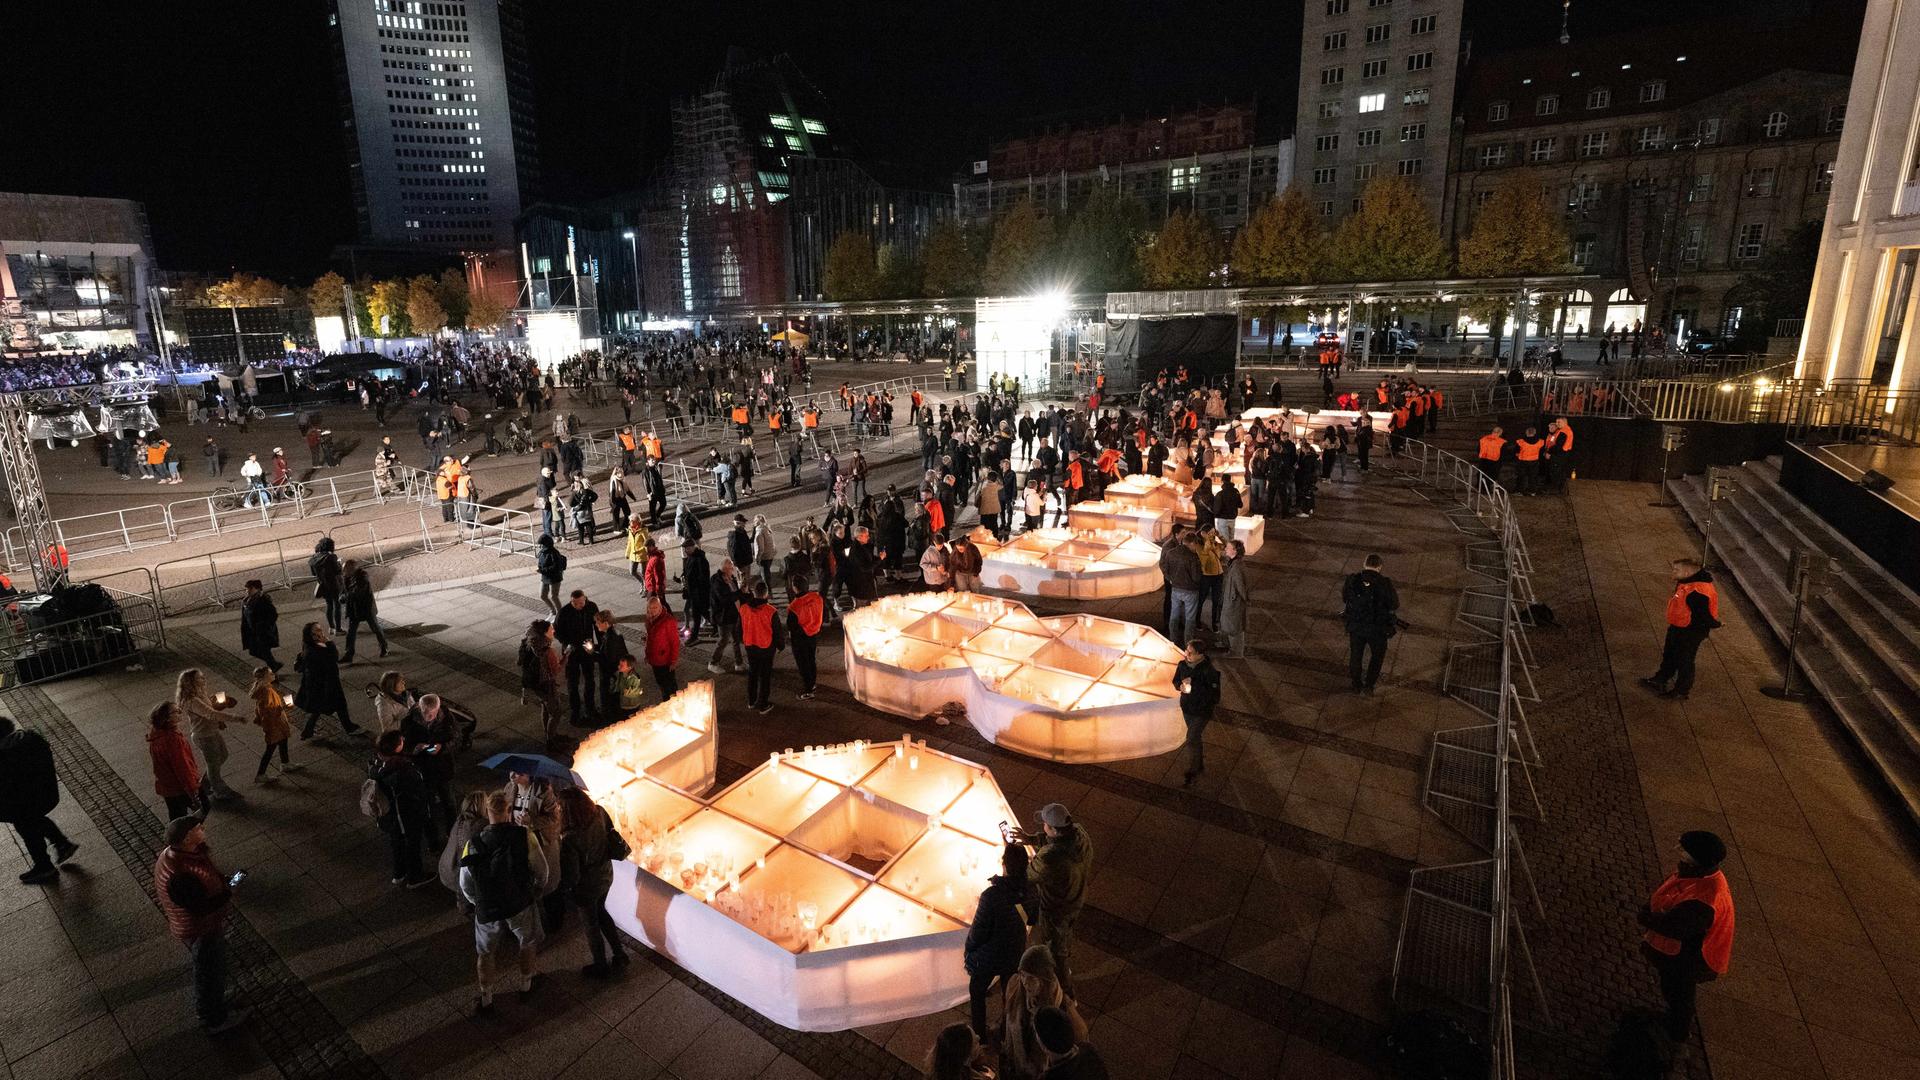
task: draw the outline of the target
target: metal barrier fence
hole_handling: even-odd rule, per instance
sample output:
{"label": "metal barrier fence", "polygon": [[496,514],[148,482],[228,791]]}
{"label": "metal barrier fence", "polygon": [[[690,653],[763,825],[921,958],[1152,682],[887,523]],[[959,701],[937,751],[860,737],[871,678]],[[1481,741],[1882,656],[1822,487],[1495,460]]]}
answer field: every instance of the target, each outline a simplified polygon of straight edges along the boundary
{"label": "metal barrier fence", "polygon": [[[66,547],[72,561],[192,539],[275,525],[286,521],[344,514],[366,506],[433,502],[431,475],[418,469],[402,466],[394,468],[385,482],[377,481],[372,471],[322,477],[281,486],[271,503],[246,504],[258,494],[239,483],[232,494],[210,494],[189,499],[56,519],[52,524],[58,542]],[[18,526],[0,533],[0,552],[11,566],[24,565],[26,555]]]}
{"label": "metal barrier fence", "polygon": [[[1472,463],[1425,443],[1411,440],[1399,465],[1417,483],[1458,502],[1447,515],[1469,537],[1468,565],[1487,585],[1466,588],[1458,618],[1482,639],[1457,646],[1448,663],[1447,692],[1489,717],[1490,724],[1436,733],[1426,786],[1426,807],[1489,853],[1485,860],[1416,869],[1411,873],[1393,965],[1392,994],[1396,1002],[1413,989],[1485,1013],[1489,1076],[1497,1080],[1514,1078],[1512,944],[1517,941],[1532,978],[1538,1007],[1544,1011],[1545,1001],[1522,926],[1512,910],[1515,861],[1525,871],[1524,852],[1513,824],[1512,778],[1516,768],[1532,792],[1531,770],[1540,762],[1526,725],[1522,700],[1537,700],[1530,672],[1532,655],[1524,632],[1533,598],[1530,561],[1507,492]],[[1545,914],[1527,876],[1536,911]],[[1533,800],[1536,815],[1543,813],[1536,793]]]}
{"label": "metal barrier fence", "polygon": [[118,609],[50,623],[17,616],[0,617],[0,687],[8,688],[49,681],[119,662],[132,662],[142,651],[165,646],[164,629],[160,609],[150,596],[110,589]]}
{"label": "metal barrier fence", "polygon": [[1541,407],[1546,411],[1572,415],[1637,416],[1663,421],[1705,421],[1739,423],[1777,423],[1787,425],[1789,439],[1821,431],[1842,442],[1856,439],[1920,441],[1920,391],[1873,385],[1860,380],[1797,380],[1756,374],[1737,379],[1682,379],[1602,380],[1551,376],[1541,382]]}

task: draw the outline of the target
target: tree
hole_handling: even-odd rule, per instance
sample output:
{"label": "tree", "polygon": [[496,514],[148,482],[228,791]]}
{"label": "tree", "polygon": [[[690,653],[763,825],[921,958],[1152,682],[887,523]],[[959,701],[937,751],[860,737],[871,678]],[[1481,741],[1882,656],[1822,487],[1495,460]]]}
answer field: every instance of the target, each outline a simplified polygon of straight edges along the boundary
{"label": "tree", "polygon": [[[1235,283],[1254,286],[1274,286],[1312,283],[1322,278],[1329,237],[1303,191],[1293,186],[1263,204],[1234,238],[1230,259],[1231,273]],[[1278,324],[1283,316],[1287,319],[1290,342],[1293,321],[1305,313],[1297,306],[1270,305],[1267,310],[1268,330],[1267,352],[1271,355]]]}
{"label": "tree", "polygon": [[1109,187],[1098,188],[1068,221],[1060,248],[1060,267],[1075,291],[1092,292],[1123,291],[1138,288],[1141,278],[1140,249],[1146,229],[1146,210],[1140,202]]}
{"label": "tree", "polygon": [[483,291],[471,294],[465,324],[470,328],[483,331],[495,330],[505,322],[508,313],[506,305],[490,292]]}
{"label": "tree", "polygon": [[875,256],[876,297],[892,299],[908,298],[920,295],[923,270],[919,261],[903,252],[898,245],[890,243],[881,245]]}
{"label": "tree", "polygon": [[315,317],[345,318],[345,295],[346,283],[339,273],[329,271],[314,281],[308,290],[309,307]]}
{"label": "tree", "polygon": [[828,301],[846,301],[872,298],[876,293],[878,278],[872,246],[866,235],[850,230],[838,235],[828,249],[822,274],[822,287]]}
{"label": "tree", "polygon": [[1141,257],[1144,283],[1152,289],[1205,288],[1217,279],[1224,261],[1220,236],[1212,226],[1198,214],[1183,210],[1176,211],[1169,217]]}
{"label": "tree", "polygon": [[1800,224],[1778,244],[1768,249],[1757,268],[1740,278],[1728,295],[1727,304],[1742,306],[1742,317],[1728,346],[1752,349],[1764,348],[1778,320],[1803,316],[1811,293],[1823,223],[1815,220]]}
{"label": "tree", "polygon": [[205,295],[207,301],[210,305],[220,307],[238,307],[283,302],[287,297],[287,290],[276,281],[241,271],[228,279],[208,286]]}
{"label": "tree", "polygon": [[440,274],[434,285],[434,294],[446,314],[447,325],[455,327],[466,327],[470,303],[469,286],[464,273],[456,268],[449,267]]}
{"label": "tree", "polygon": [[929,232],[922,255],[922,291],[925,296],[937,298],[974,294],[978,290],[981,266],[977,233],[950,219],[937,222]]}
{"label": "tree", "polygon": [[1003,215],[994,227],[982,274],[984,291],[994,295],[1016,295],[1038,290],[1045,284],[1044,279],[1053,252],[1054,238],[1052,225],[1029,200],[1023,200]]}
{"label": "tree", "polygon": [[1337,281],[1391,281],[1437,277],[1446,267],[1446,251],[1438,229],[1417,188],[1405,177],[1377,177],[1363,190],[1360,207],[1336,229],[1329,261]]}
{"label": "tree", "polygon": [[1570,244],[1562,216],[1548,207],[1536,188],[1515,179],[1503,184],[1476,213],[1467,237],[1459,245],[1459,270],[1466,277],[1512,277],[1562,272],[1569,260]]}
{"label": "tree", "polygon": [[407,336],[407,302],[409,295],[408,282],[398,279],[375,281],[366,290],[366,306],[370,324],[364,331],[375,336],[390,337]]}
{"label": "tree", "polygon": [[421,275],[412,279],[408,284],[406,300],[406,312],[414,333],[429,336],[436,334],[446,327],[448,316],[437,295],[438,282],[433,276]]}

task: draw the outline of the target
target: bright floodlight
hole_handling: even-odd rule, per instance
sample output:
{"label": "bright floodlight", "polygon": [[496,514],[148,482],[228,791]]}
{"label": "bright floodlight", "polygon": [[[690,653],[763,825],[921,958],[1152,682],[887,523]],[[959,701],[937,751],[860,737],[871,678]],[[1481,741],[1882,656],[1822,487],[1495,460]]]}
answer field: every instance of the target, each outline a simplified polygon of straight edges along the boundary
{"label": "bright floodlight", "polygon": [[1036,316],[1044,322],[1057,322],[1065,318],[1069,309],[1069,298],[1065,292],[1056,290],[1030,298]]}
{"label": "bright floodlight", "polygon": [[622,234],[622,238],[631,240],[635,238],[635,232],[632,230],[625,230]]}

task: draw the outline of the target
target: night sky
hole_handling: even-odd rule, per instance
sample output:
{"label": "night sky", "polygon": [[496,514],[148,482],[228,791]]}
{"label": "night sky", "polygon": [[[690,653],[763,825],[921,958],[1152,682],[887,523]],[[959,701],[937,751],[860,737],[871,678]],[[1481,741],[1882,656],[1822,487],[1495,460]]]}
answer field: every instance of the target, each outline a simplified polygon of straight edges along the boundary
{"label": "night sky", "polygon": [[[669,101],[711,79],[731,44],[758,54],[788,51],[828,97],[861,153],[942,182],[985,153],[990,138],[1054,122],[1170,111],[1198,102],[1257,101],[1264,129],[1282,135],[1290,125],[1296,86],[1300,0],[1180,0],[1126,4],[1054,0],[946,2],[651,3],[644,0],[529,0],[543,162],[550,198],[581,200],[637,184],[666,151]],[[324,269],[331,247],[354,237],[323,5],[310,0],[208,0],[189,4],[10,4],[7,10],[5,107],[0,116],[0,190],[126,197],[146,202],[162,267],[213,272],[247,269],[303,284]],[[1555,40],[1561,23],[1559,0],[1469,0],[1469,29],[1476,51]],[[1590,35],[1663,25],[1733,10],[1721,0],[1574,0],[1573,33]],[[1812,0],[1748,0],[1738,18],[1801,12]],[[1858,22],[1833,32],[1857,36]]]}

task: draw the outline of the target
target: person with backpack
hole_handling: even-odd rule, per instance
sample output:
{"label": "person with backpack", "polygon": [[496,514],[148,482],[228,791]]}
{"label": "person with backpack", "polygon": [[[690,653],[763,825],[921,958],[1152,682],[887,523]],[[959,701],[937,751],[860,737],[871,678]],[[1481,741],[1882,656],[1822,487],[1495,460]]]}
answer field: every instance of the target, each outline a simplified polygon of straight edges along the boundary
{"label": "person with backpack", "polygon": [[1021,906],[1027,887],[1029,852],[1023,844],[1009,843],[1003,846],[1001,872],[991,878],[986,889],[980,894],[963,949],[963,965],[969,977],[969,1015],[972,1029],[981,1040],[987,1039],[987,997],[997,979],[1003,989],[1018,969],[1027,938],[1027,924]]}
{"label": "person with backpack", "polygon": [[486,800],[487,826],[467,842],[459,858],[459,893],[473,908],[479,993],[474,1012],[484,1015],[493,1009],[494,978],[498,955],[510,937],[518,944],[519,994],[528,1001],[535,990],[537,951],[544,938],[536,898],[547,871],[547,862],[533,831],[512,821],[512,804],[505,792],[493,792]]}
{"label": "person with backpack", "polygon": [[549,620],[535,619],[530,622],[528,630],[519,647],[518,658],[521,680],[522,702],[531,701],[540,707],[542,726],[547,745],[551,747],[559,743],[564,705],[560,696],[563,662],[555,647],[553,626]]}
{"label": "person with backpack", "polygon": [[631,963],[613,920],[606,909],[606,900],[612,886],[614,861],[626,859],[632,851],[613,825],[608,813],[579,788],[567,788],[559,794],[565,827],[561,843],[561,892],[580,909],[592,960],[580,970],[584,977],[601,979]]}
{"label": "person with backpack", "polygon": [[538,538],[535,556],[537,573],[540,581],[540,598],[547,606],[554,617],[558,618],[561,607],[560,591],[568,563],[567,557],[556,548],[551,534],[544,533]]}
{"label": "person with backpack", "polygon": [[542,903],[543,924],[549,932],[557,931],[563,924],[567,898],[559,893],[562,872],[561,847],[565,825],[558,789],[548,779],[514,771],[502,789],[511,806],[512,820],[533,832],[546,859],[546,872],[537,884],[536,891]]}
{"label": "person with backpack", "polygon": [[[1398,629],[1398,597],[1392,581],[1382,572],[1383,560],[1378,554],[1368,554],[1362,570],[1349,576],[1343,584],[1344,620],[1349,639],[1349,671],[1352,688],[1355,692],[1371,695],[1380,675],[1388,642]],[[1367,660],[1363,674],[1363,657]]]}
{"label": "person with backpack", "polygon": [[[13,825],[32,864],[18,879],[24,884],[40,884],[58,879],[57,865],[66,863],[80,848],[49,817],[59,800],[57,773],[49,744],[37,731],[19,728],[11,718],[0,716],[0,819]],[[50,842],[55,855],[47,856]]]}
{"label": "person with backpack", "polygon": [[363,782],[359,801],[362,814],[375,820],[388,842],[392,863],[392,883],[412,889],[431,883],[435,878],[423,871],[422,846],[427,830],[430,812],[426,783],[417,765],[406,753],[406,738],[398,729],[381,733],[376,742],[376,755]]}

